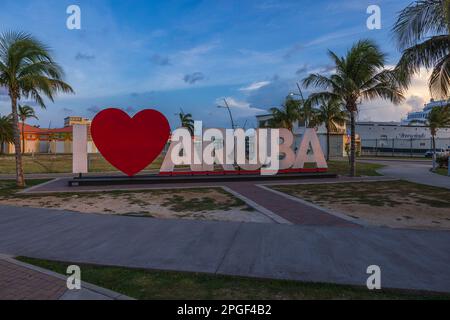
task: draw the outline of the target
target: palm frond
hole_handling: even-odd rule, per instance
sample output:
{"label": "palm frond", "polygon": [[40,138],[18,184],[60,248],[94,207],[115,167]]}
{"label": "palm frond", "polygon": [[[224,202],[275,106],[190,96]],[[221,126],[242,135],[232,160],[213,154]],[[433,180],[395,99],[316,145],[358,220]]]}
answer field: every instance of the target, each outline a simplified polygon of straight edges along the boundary
{"label": "palm frond", "polygon": [[448,15],[450,3],[448,0],[421,0],[413,3],[400,12],[399,16],[393,28],[399,47],[403,50],[404,49],[415,45],[431,34],[449,33],[449,19]]}
{"label": "palm frond", "polygon": [[450,95],[450,55],[445,56],[435,67],[430,77],[429,82],[429,87],[433,97],[436,97],[444,99],[448,99]]}
{"label": "palm frond", "polygon": [[68,84],[63,81],[64,74],[62,68],[52,60],[50,49],[45,45],[31,36],[29,33],[8,31],[0,34],[0,84],[8,88],[13,91],[16,98],[33,98],[41,107],[45,108],[44,100],[41,95],[45,96],[52,101],[57,93],[73,93],[73,89]]}
{"label": "palm frond", "polygon": [[309,76],[304,79],[302,83],[305,88],[308,88],[312,86],[326,90],[331,89],[338,86],[337,85],[331,78],[318,74],[310,74]]}

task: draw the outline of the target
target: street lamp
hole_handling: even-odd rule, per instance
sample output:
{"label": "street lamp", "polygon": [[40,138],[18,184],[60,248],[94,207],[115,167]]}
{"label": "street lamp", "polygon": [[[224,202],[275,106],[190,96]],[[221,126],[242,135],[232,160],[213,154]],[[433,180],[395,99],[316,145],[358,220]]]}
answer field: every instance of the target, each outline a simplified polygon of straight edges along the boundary
{"label": "street lamp", "polygon": [[[289,96],[292,97],[296,96],[300,97],[303,107],[304,108],[306,108],[305,103],[305,101],[301,87],[298,82],[296,83],[298,90],[299,93],[295,93],[293,92],[289,93]],[[308,116],[310,115],[306,114],[305,115],[305,127],[308,127],[308,123],[309,121]]]}
{"label": "street lamp", "polygon": [[225,103],[225,106],[217,106],[217,108],[224,108],[228,110],[231,122],[232,128],[233,129],[235,129],[235,126],[231,111],[231,110],[226,100],[227,99],[223,99]]}
{"label": "street lamp", "polygon": [[301,99],[303,104],[305,101],[300,85],[298,84],[300,83],[296,83],[299,93],[295,93],[293,92],[289,93],[289,96],[293,97],[294,96],[299,96]]}

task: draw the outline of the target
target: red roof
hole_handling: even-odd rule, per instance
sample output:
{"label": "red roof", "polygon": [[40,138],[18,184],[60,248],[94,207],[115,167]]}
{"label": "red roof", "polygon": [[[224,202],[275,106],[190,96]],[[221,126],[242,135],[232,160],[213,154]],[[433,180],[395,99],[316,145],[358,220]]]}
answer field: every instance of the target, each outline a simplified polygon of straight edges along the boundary
{"label": "red roof", "polygon": [[44,130],[40,133],[72,133],[72,126],[68,126],[68,127],[61,128],[49,129],[41,129]]}
{"label": "red roof", "polygon": [[[48,128],[40,128],[26,124],[24,125],[25,133],[37,133],[41,134],[60,133],[72,133],[72,127],[70,126],[62,128],[46,129]],[[19,123],[19,129],[22,133],[22,123]]]}
{"label": "red roof", "polygon": [[[25,133],[39,133],[45,130],[42,129],[34,126],[33,126],[26,124],[24,125]],[[23,123],[19,123],[19,129],[21,133],[23,131],[22,124]]]}

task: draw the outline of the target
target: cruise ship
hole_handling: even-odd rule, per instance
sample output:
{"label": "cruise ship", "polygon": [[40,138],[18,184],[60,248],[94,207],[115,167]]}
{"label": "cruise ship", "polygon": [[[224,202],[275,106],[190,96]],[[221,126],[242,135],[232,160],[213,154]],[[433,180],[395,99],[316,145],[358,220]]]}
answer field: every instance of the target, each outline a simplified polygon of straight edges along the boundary
{"label": "cruise ship", "polygon": [[433,99],[429,102],[431,103],[426,104],[423,110],[422,111],[412,112],[407,115],[407,118],[402,120],[401,124],[404,125],[426,125],[426,123],[428,116],[429,112],[435,107],[442,107],[450,104],[450,100],[446,100],[434,101]]}

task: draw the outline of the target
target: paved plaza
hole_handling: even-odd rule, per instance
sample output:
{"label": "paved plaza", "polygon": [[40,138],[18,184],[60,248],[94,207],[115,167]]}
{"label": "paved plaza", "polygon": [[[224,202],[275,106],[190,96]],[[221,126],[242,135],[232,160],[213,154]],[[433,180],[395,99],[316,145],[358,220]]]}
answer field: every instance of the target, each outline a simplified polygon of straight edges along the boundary
{"label": "paved plaza", "polygon": [[[106,188],[101,186],[68,187],[68,177],[59,177],[51,182],[28,189],[24,193],[35,194],[57,192],[101,192],[107,190],[128,190],[215,187],[221,187],[271,219],[275,222],[270,224],[181,220],[162,220],[149,218],[88,214],[46,209],[0,206],[0,253],[11,255],[82,263],[205,273],[356,285],[365,286],[367,278],[367,266],[379,265],[382,273],[382,287],[450,292],[450,275],[448,271],[450,263],[450,231],[405,230],[369,227],[353,219],[270,189],[270,184],[303,184],[387,181],[400,177],[392,175],[382,177],[373,177],[325,179],[307,179],[264,183],[255,181],[111,186]],[[21,298],[56,299],[64,296],[64,281],[41,274],[33,278],[33,272],[28,269],[0,260],[0,288],[7,282],[16,284],[0,294],[0,298],[20,298],[17,292],[23,292]],[[396,161],[382,171],[389,174],[390,167],[405,166],[404,172],[416,170],[419,163],[405,165]],[[36,297],[35,286],[47,286],[50,290]],[[443,180],[437,178],[429,183],[440,185]],[[32,277],[32,281],[24,285],[24,280]]]}

